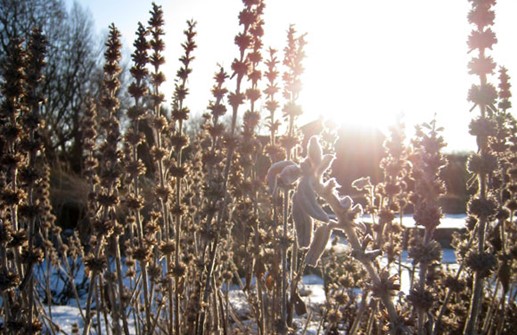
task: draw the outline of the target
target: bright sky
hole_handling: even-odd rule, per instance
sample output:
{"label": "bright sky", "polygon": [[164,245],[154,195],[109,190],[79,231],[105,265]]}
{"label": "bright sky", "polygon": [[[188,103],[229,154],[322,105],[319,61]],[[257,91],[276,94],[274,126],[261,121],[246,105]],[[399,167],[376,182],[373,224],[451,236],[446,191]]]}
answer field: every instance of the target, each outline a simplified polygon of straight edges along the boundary
{"label": "bright sky", "polygon": [[[468,0],[435,0],[431,1],[399,0],[364,0],[360,1],[340,0],[266,0],[265,21],[265,46],[282,50],[285,46],[286,32],[290,24],[294,24],[299,32],[307,32],[304,86],[301,99],[307,122],[321,115],[359,126],[368,123],[384,127],[393,121],[395,116],[402,113],[411,133],[413,124],[430,121],[435,112],[444,130],[449,151],[475,150],[475,139],[468,134],[468,123],[473,114],[468,112],[470,107],[466,100],[468,89],[477,78],[468,75],[467,65],[472,55],[467,55],[466,41],[471,29],[466,17],[470,7]],[[234,35],[240,31],[237,16],[242,7],[241,0],[155,0],[164,8],[166,24],[167,67],[163,71],[172,80],[179,63],[177,59],[181,53],[180,45],[184,40],[182,33],[189,18],[198,21],[194,69],[190,82],[191,94],[187,103],[193,112],[200,113],[206,111],[213,74],[220,63],[229,71],[232,59],[237,56],[237,48],[233,43]],[[122,31],[128,55],[133,51],[132,43],[138,22],[148,22],[152,0],[78,0],[92,11],[98,31],[105,33],[111,21]],[[515,88],[517,77],[517,45],[514,38],[517,28],[517,0],[498,0],[496,8],[496,22],[494,27],[498,40],[492,54],[496,62],[507,67]],[[173,93],[169,85],[164,92],[169,96]]]}

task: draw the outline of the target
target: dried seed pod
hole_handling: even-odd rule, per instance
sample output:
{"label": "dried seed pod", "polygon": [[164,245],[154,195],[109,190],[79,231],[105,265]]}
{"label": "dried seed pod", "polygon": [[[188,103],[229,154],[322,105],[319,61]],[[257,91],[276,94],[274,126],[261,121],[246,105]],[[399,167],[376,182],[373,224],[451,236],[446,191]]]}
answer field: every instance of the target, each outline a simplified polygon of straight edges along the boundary
{"label": "dried seed pod", "polygon": [[331,230],[331,225],[326,224],[319,227],[314,234],[314,238],[306,255],[305,260],[306,264],[312,267],[316,267],[321,257],[330,238]]}
{"label": "dried seed pod", "polygon": [[305,249],[309,247],[312,241],[313,237],[313,221],[311,217],[304,211],[299,199],[297,191],[293,196],[292,215],[296,230],[298,247],[301,249]]}

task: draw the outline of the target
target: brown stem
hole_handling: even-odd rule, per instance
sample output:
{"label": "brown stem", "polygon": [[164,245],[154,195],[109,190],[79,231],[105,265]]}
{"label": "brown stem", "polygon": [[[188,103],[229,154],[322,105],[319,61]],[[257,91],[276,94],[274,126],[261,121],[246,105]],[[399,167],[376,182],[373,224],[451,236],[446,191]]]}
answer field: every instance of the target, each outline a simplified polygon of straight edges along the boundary
{"label": "brown stem", "polygon": [[[478,318],[481,308],[481,304],[483,297],[483,284],[484,279],[479,271],[474,274],[473,289],[468,317],[464,330],[464,335],[471,335],[476,333],[475,329],[478,322]],[[479,217],[478,226],[478,252],[480,255],[484,253],[485,249],[485,237],[488,221],[487,217]],[[487,175],[483,173],[479,173],[478,176],[479,189],[478,196],[480,200],[487,200]],[[488,153],[487,140],[485,143],[481,143],[479,149],[480,155],[483,156]],[[482,118],[486,117],[487,106],[483,105],[480,105],[480,113]],[[480,75],[480,86],[486,85],[487,80],[486,75]],[[479,49],[479,58],[481,59],[485,58],[485,54],[484,49]]]}
{"label": "brown stem", "polygon": [[[320,196],[324,198],[336,215],[338,221],[337,224],[345,233],[356,257],[362,264],[372,281],[373,286],[381,286],[382,281],[378,272],[371,259],[365,255],[358,237],[353,223],[347,216],[348,213],[342,209],[339,200],[335,194],[329,190],[323,189],[323,185],[321,185],[317,190]],[[400,326],[400,318],[391,299],[390,292],[385,291],[380,293],[380,298],[387,311],[389,320],[391,324],[391,334],[394,335],[399,333],[398,327]]]}
{"label": "brown stem", "polygon": [[[447,306],[453,292],[449,289],[447,289],[446,294],[446,295],[442,304],[438,315],[435,322],[432,334],[437,335],[440,329],[441,325],[441,321],[447,309]],[[461,262],[458,269],[456,273],[455,280],[458,280],[464,268],[465,264],[464,262]],[[476,231],[476,226],[473,231],[471,237],[470,237],[466,247],[467,251],[473,243]]]}

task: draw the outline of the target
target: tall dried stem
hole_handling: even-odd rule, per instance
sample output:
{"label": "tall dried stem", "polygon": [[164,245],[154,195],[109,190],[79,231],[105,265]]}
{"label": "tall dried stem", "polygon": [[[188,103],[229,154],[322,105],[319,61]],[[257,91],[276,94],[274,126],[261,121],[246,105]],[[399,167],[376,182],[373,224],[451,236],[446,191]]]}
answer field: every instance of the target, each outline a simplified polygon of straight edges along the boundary
{"label": "tall dried stem", "polygon": [[418,281],[411,290],[408,299],[414,307],[417,317],[417,329],[419,334],[423,334],[425,324],[433,321],[427,319],[434,302],[435,288],[428,280],[428,272],[432,267],[439,266],[441,259],[441,248],[439,244],[434,238],[434,234],[442,216],[441,208],[439,203],[440,197],[444,195],[446,190],[440,175],[441,170],[445,167],[446,161],[440,151],[445,145],[440,133],[444,129],[437,127],[435,120],[417,127],[417,132],[413,142],[413,152],[411,158],[413,169],[412,174],[415,184],[411,200],[414,206],[414,217],[416,225],[424,227],[424,237],[417,235],[410,243],[408,254],[419,267]]}
{"label": "tall dried stem", "polygon": [[[243,80],[247,76],[250,69],[250,60],[248,56],[248,50],[252,47],[253,37],[252,31],[258,22],[261,22],[261,18],[263,7],[262,1],[243,1],[245,6],[239,16],[239,22],[242,27],[243,31],[235,37],[235,43],[239,49],[239,56],[232,63],[233,74],[236,78],[234,91],[229,93],[228,99],[232,112],[231,124],[229,132],[227,136],[227,150],[220,188],[221,187],[223,195],[222,203],[218,205],[224,208],[214,213],[217,229],[221,229],[223,224],[227,218],[227,214],[225,208],[229,200],[227,189],[235,152],[238,143],[238,139],[236,135],[237,127],[237,117],[241,105],[243,105],[246,97],[243,86]],[[219,234],[216,235],[209,249],[209,253],[202,303],[206,305],[210,296],[213,292],[212,283],[216,257],[219,246]],[[200,335],[204,333],[206,312],[204,308],[200,314],[197,334]],[[211,222],[213,218],[211,214],[207,220]]]}
{"label": "tall dried stem", "polygon": [[[196,47],[194,40],[196,34],[194,21],[187,21],[188,29],[184,31],[187,40],[182,45],[185,53],[180,59],[182,66],[177,72],[177,81],[174,93],[171,117],[172,121],[171,137],[172,153],[176,157],[171,157],[172,165],[170,169],[171,176],[175,178],[175,203],[172,211],[175,217],[175,249],[173,270],[175,282],[175,302],[174,313],[175,325],[175,331],[177,335],[183,333],[181,329],[181,304],[180,281],[185,281],[185,266],[181,261],[182,256],[181,251],[182,224],[184,213],[186,209],[182,201],[182,183],[183,179],[188,173],[183,161],[183,151],[188,143],[188,139],[184,133],[184,122],[188,119],[190,110],[185,106],[185,100],[188,94],[187,81],[192,70],[190,64],[193,59],[192,53]],[[167,254],[168,262],[171,262],[171,255]]]}
{"label": "tall dried stem", "polygon": [[[106,44],[102,99],[101,100],[102,111],[101,118],[101,131],[100,135],[103,142],[99,148],[100,157],[98,174],[91,177],[90,212],[90,218],[94,232],[90,241],[93,249],[85,259],[85,265],[90,275],[90,289],[87,302],[87,322],[84,329],[84,334],[88,333],[91,321],[90,310],[94,289],[96,300],[107,293],[108,297],[100,300],[105,304],[111,302],[114,331],[119,335],[122,331],[119,322],[123,321],[124,333],[129,334],[124,302],[124,287],[122,281],[121,257],[119,246],[119,236],[123,229],[117,219],[116,207],[119,202],[118,189],[120,185],[121,168],[120,163],[121,154],[118,145],[120,138],[120,131],[116,113],[119,107],[119,101],[117,95],[120,85],[120,77],[121,69],[119,63],[121,56],[120,31],[112,24]],[[108,243],[114,248],[116,265],[114,273],[108,263]],[[103,292],[104,275],[112,279],[108,281],[107,292]],[[107,324],[107,315],[103,316]],[[99,177],[99,184],[94,183]]]}
{"label": "tall dried stem", "polygon": [[480,116],[471,122],[470,129],[471,134],[475,136],[478,146],[478,154],[471,157],[471,161],[485,162],[482,164],[470,164],[471,171],[477,175],[478,193],[471,199],[468,212],[477,219],[477,250],[472,252],[466,260],[474,272],[473,290],[468,317],[464,330],[464,334],[476,334],[481,306],[484,295],[484,281],[495,264],[495,259],[486,249],[486,238],[489,221],[495,213],[496,205],[493,199],[489,197],[488,180],[492,170],[490,166],[495,160],[489,146],[490,137],[494,135],[495,126],[492,117],[492,110],[497,94],[496,90],[488,81],[487,77],[494,69],[492,58],[486,55],[486,51],[491,48],[497,41],[495,35],[491,29],[495,15],[491,8],[494,4],[494,0],[483,0],[481,1],[472,1],[472,9],[469,15],[469,22],[476,25],[477,29],[473,30],[468,41],[470,51],[478,50],[478,57],[473,59],[469,65],[471,74],[479,76],[479,84],[473,85],[469,92],[469,101],[479,108]]}
{"label": "tall dried stem", "polygon": [[[129,243],[126,247],[126,262],[129,266],[128,277],[133,278],[134,272],[133,260],[136,256],[140,266],[141,282],[140,286],[143,292],[143,307],[145,323],[142,328],[144,334],[148,333],[151,324],[152,314],[149,289],[150,283],[148,272],[149,256],[153,247],[150,240],[147,236],[145,228],[145,220],[142,214],[142,210],[144,206],[143,191],[141,184],[141,180],[146,171],[146,167],[140,155],[145,137],[142,127],[149,116],[143,100],[148,94],[147,82],[149,74],[147,66],[149,59],[148,54],[149,44],[147,40],[147,31],[143,25],[139,23],[134,44],[135,49],[132,55],[133,65],[130,70],[133,80],[128,89],[129,94],[134,98],[134,104],[128,111],[128,117],[130,121],[130,127],[125,135],[125,172],[128,179],[125,200],[129,213],[127,220],[129,232]],[[135,299],[135,309],[139,309],[140,299]],[[136,286],[131,290],[139,290]],[[141,252],[148,249],[150,252]]]}

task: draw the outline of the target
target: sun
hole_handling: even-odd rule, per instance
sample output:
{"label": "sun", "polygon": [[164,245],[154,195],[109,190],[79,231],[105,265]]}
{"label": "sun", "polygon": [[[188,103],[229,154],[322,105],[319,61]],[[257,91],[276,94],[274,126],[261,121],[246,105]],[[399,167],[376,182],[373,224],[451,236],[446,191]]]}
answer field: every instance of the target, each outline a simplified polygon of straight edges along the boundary
{"label": "sun", "polygon": [[[341,83],[340,85],[332,84],[327,87],[321,87],[311,84],[311,80],[306,80],[304,86],[305,93],[301,94],[300,101],[304,114],[301,122],[309,122],[316,119],[322,119],[337,127],[348,127],[367,129],[377,129],[383,132],[387,131],[388,127],[396,123],[398,118],[404,118],[404,113],[402,109],[394,110],[383,106],[381,102],[371,101],[365,97],[356,100],[360,93],[354,92],[353,88],[346,89],[347,83]],[[378,97],[372,98],[373,99],[378,99]]]}
{"label": "sun", "polygon": [[[309,122],[322,117],[338,125],[387,130],[402,115],[407,137],[413,136],[415,125],[431,121],[435,115],[446,130],[448,141],[453,149],[463,149],[471,147],[466,141],[466,130],[470,117],[466,96],[472,82],[467,70],[469,58],[465,41],[471,29],[466,19],[470,4],[462,1],[447,3],[447,11],[432,2],[423,3],[404,0],[395,3],[377,0],[369,0],[349,5],[345,2],[325,2],[330,6],[312,6],[305,2],[297,2],[290,11],[280,10],[280,2],[272,4],[271,13],[290,13],[271,18],[296,23],[297,32],[307,32],[306,57],[303,62],[305,71],[302,76],[303,88],[299,101],[304,111],[303,121]],[[438,17],[440,24],[435,24]]]}
{"label": "sun", "polygon": [[[307,121],[323,118],[338,126],[354,127],[366,129],[376,128],[385,134],[400,118],[405,126],[406,138],[411,138],[414,134],[415,125],[431,121],[436,114],[439,122],[446,130],[454,149],[460,146],[467,147],[464,140],[466,136],[458,137],[459,128],[468,125],[468,107],[466,103],[466,94],[469,84],[469,78],[466,70],[467,54],[464,49],[450,47],[455,53],[430,55],[420,54],[411,46],[399,42],[389,55],[381,54],[385,47],[377,48],[370,46],[352,51],[341,50],[342,46],[331,44],[332,40],[329,36],[329,40],[316,40],[307,44],[306,57],[304,63],[305,71],[302,76],[303,87],[299,102],[302,106]],[[368,40],[373,38],[366,32],[363,39]],[[465,44],[462,36],[460,45]]]}

